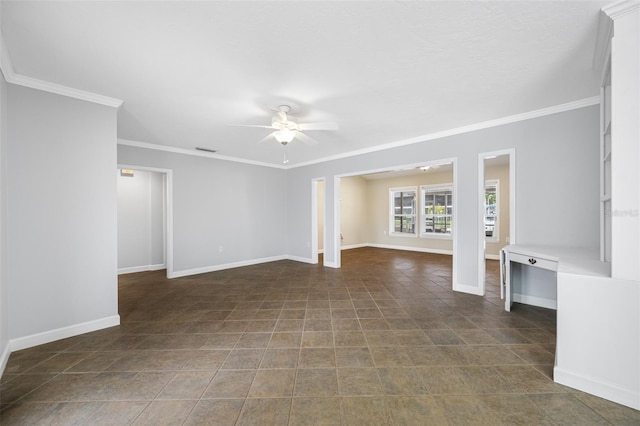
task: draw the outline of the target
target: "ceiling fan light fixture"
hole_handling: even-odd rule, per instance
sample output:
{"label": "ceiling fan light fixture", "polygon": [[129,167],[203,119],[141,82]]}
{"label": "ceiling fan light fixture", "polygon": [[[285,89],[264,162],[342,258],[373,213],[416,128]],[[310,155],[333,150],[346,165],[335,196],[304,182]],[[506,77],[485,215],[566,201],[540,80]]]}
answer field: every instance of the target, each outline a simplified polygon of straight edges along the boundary
{"label": "ceiling fan light fixture", "polygon": [[293,140],[296,135],[296,131],[288,129],[289,128],[281,128],[274,133],[275,138],[280,144],[285,145],[289,143]]}

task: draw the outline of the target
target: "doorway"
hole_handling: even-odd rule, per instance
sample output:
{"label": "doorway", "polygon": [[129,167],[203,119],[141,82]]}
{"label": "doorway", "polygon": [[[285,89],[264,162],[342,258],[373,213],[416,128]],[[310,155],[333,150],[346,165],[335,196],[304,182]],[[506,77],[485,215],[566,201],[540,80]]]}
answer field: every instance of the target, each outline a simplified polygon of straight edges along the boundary
{"label": "doorway", "polygon": [[118,179],[118,274],[166,269],[167,278],[173,278],[173,261],[172,202],[172,170],[126,165],[118,165],[117,173]]}
{"label": "doorway", "polygon": [[323,254],[322,255],[324,265],[325,233],[325,178],[317,178],[312,180],[312,232],[310,245],[312,249],[312,263],[317,264],[319,261],[319,254]]}
{"label": "doorway", "polygon": [[[455,215],[457,199],[456,158],[448,158],[390,168],[363,171],[335,176],[334,181],[333,204],[334,227],[333,236],[335,243],[330,254],[335,261],[335,267],[341,267],[341,250],[368,246],[373,247],[447,255],[451,256],[451,279],[454,284],[457,278],[457,262],[456,255],[457,239]],[[364,190],[365,196],[360,196]]]}
{"label": "doorway", "polygon": [[499,295],[499,268],[500,250],[507,245],[515,244],[515,151],[512,149],[479,154],[479,177],[478,198],[479,210],[478,214],[479,234],[478,257],[480,294],[484,295],[489,292],[493,296]]}

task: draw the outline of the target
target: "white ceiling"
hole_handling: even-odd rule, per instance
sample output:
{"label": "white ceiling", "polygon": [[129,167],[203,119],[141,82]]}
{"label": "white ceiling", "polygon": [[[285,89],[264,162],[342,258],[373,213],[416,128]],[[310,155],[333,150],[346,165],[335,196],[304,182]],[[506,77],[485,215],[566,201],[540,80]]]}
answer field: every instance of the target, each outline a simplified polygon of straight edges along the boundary
{"label": "white ceiling", "polygon": [[124,139],[189,149],[199,146],[217,150],[220,155],[281,165],[284,149],[274,140],[256,143],[269,133],[267,129],[232,127],[228,124],[270,124],[271,108],[285,102],[294,106],[294,116],[301,121],[337,121],[340,130],[308,132],[320,143],[311,147],[294,140],[286,149],[292,165],[316,160],[597,96],[599,82],[592,66],[599,9],[609,1],[354,2],[152,2],[44,2],[2,1],[2,32],[14,70],[18,74],[124,100],[118,115],[118,136]]}

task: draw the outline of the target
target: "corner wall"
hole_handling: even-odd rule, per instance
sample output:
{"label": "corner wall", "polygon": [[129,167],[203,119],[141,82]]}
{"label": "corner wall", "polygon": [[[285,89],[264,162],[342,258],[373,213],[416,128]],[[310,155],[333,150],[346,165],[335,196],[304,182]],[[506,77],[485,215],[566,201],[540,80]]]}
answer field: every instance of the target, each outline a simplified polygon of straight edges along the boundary
{"label": "corner wall", "polygon": [[9,306],[9,335],[13,351],[82,333],[119,324],[117,305],[117,269],[116,184],[114,170],[116,163],[116,109],[15,85],[7,85],[7,154],[10,159],[7,168],[8,205],[7,228],[7,270]]}

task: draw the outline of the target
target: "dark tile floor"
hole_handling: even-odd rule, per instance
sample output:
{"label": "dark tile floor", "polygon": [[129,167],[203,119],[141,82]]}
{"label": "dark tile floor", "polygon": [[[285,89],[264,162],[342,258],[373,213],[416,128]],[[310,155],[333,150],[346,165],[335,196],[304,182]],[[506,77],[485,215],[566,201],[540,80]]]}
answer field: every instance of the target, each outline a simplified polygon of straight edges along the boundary
{"label": "dark tile floor", "polygon": [[640,424],[640,412],[556,384],[551,380],[555,340],[555,311],[516,304],[511,314],[503,311],[498,289],[497,262],[488,261],[488,293],[484,298],[451,291],[451,257],[438,255],[368,248],[344,251],[342,269],[283,261],[171,280],[163,278],[164,271],[133,274],[119,277],[119,307],[122,325],[13,353],[2,377],[0,422],[4,425],[128,424],[309,425],[533,424],[538,425]]}

